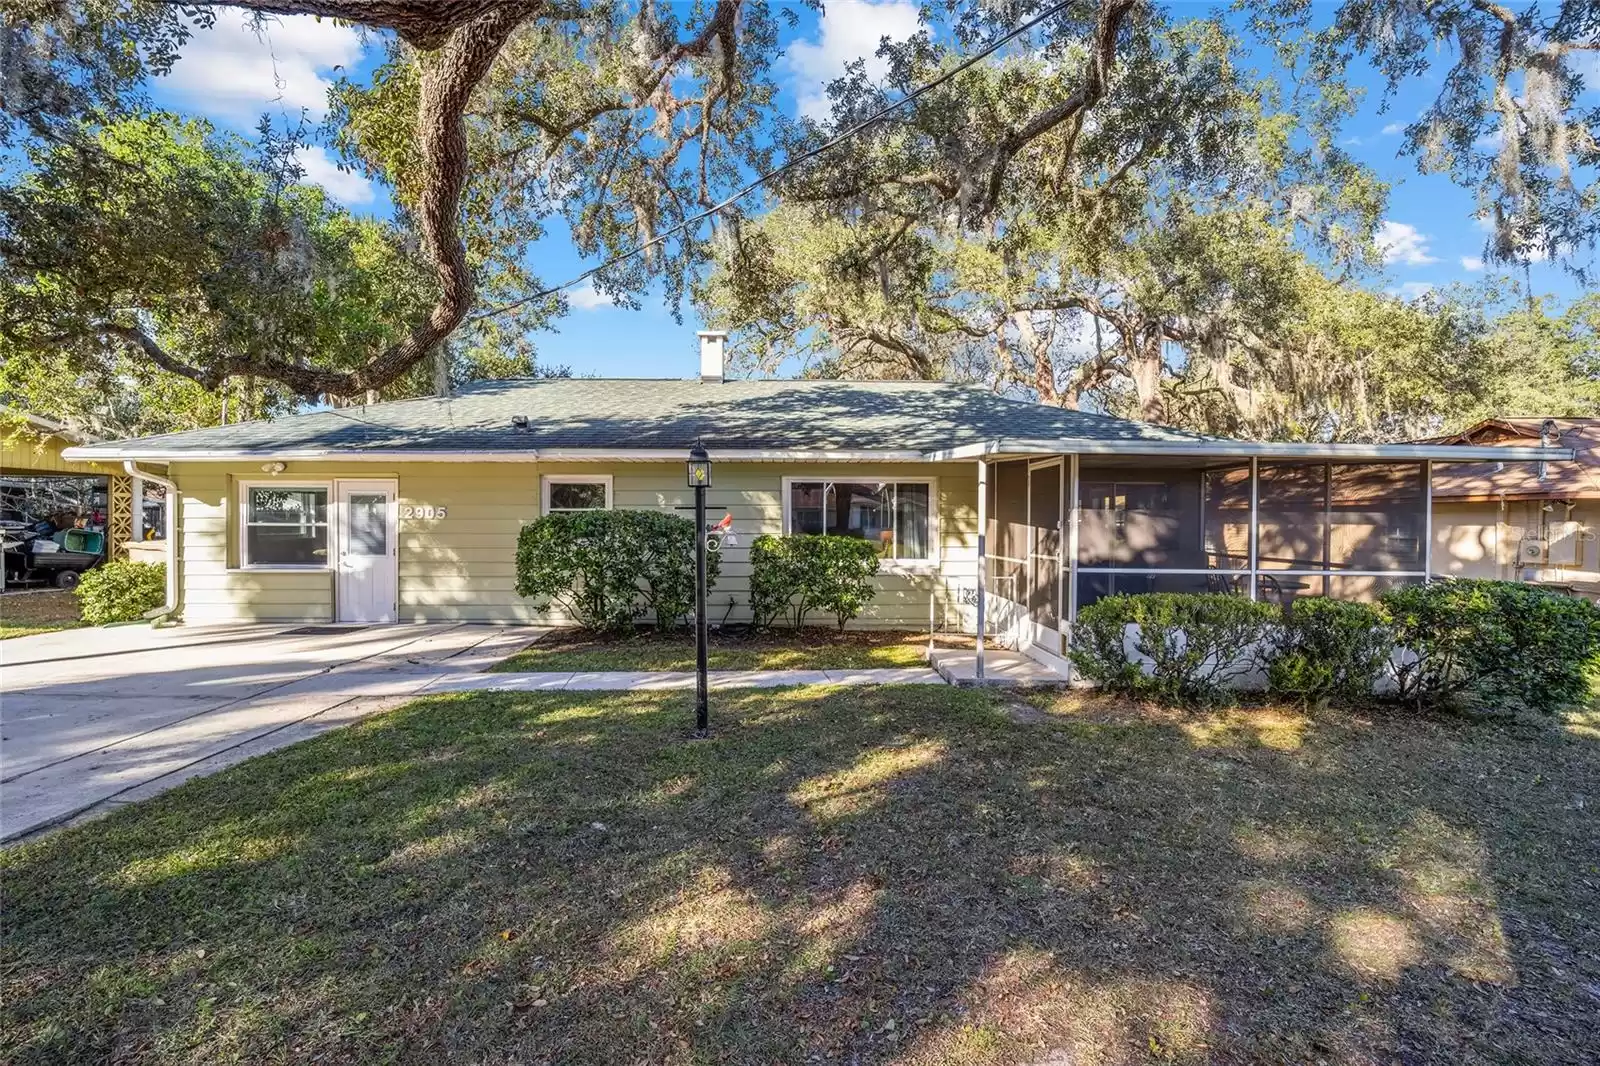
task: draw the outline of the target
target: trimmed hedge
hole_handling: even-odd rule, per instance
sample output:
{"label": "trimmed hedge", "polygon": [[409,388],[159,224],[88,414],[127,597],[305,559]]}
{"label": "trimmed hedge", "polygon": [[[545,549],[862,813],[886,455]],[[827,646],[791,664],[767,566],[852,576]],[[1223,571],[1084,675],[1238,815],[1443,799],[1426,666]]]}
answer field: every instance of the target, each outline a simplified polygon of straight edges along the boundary
{"label": "trimmed hedge", "polygon": [[1390,666],[1395,641],[1386,610],[1378,605],[1318,598],[1298,598],[1287,613],[1275,643],[1267,652],[1267,679],[1270,692],[1309,701],[1356,701],[1371,698],[1376,684]]}
{"label": "trimmed hedge", "polygon": [[[519,534],[516,561],[516,590],[518,595],[558,605],[580,625],[600,632],[626,629],[653,610],[658,627],[672,627],[693,609],[695,523],[690,519],[661,512],[638,510],[592,510],[552,513],[526,525]],[[708,585],[714,586],[719,572],[718,553],[708,553]]]}
{"label": "trimmed hedge", "polygon": [[751,547],[751,609],[757,628],[769,628],[779,617],[792,612],[794,628],[800,628],[811,611],[823,611],[834,614],[839,631],[865,607],[877,592],[874,580],[880,565],[877,549],[871,542],[851,537],[829,535],[757,536]]}
{"label": "trimmed hedge", "polygon": [[1391,615],[1396,642],[1408,652],[1395,669],[1398,698],[1421,707],[1471,707],[1483,710],[1556,713],[1585,699],[1589,693],[1588,665],[1600,650],[1600,608],[1586,601],[1523,583],[1485,580],[1452,580],[1390,590],[1380,600]]}
{"label": "trimmed hedge", "polygon": [[124,560],[106,563],[84,573],[75,591],[82,621],[90,626],[139,620],[147,613],[160,607],[165,600],[166,564]]}
{"label": "trimmed hedge", "polygon": [[[1070,658],[1082,675],[1107,689],[1181,704],[1213,704],[1230,699],[1230,684],[1256,666],[1256,650],[1270,640],[1281,613],[1273,605],[1224,594],[1151,593],[1105,597],[1079,611]],[[1128,625],[1139,627],[1132,639],[1134,655],[1128,654]]]}
{"label": "trimmed hedge", "polygon": [[1298,599],[1286,614],[1269,604],[1218,594],[1154,594],[1110,596],[1080,610],[1070,657],[1082,676],[1104,688],[1181,704],[1214,704],[1230,698],[1228,687],[1256,666],[1263,666],[1271,692],[1313,702],[1370,700],[1382,679],[1393,681],[1393,699],[1422,708],[1473,708],[1486,711],[1555,713],[1588,699],[1600,649],[1600,606],[1525,583],[1481,580],[1447,580],[1389,590],[1376,605],[1315,598]]}

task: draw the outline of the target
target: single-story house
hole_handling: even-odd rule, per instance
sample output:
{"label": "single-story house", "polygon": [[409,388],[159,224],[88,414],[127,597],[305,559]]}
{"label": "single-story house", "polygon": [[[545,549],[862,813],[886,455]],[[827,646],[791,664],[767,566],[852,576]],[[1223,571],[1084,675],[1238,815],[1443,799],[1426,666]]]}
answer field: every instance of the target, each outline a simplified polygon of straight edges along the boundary
{"label": "single-story house", "polygon": [[866,626],[980,628],[1046,661],[1060,658],[1077,608],[1112,592],[1217,590],[1258,597],[1369,595],[1384,584],[1424,579],[1429,571],[1429,463],[1443,458],[1569,459],[1565,448],[1280,443],[1231,440],[1003,397],[981,388],[940,381],[725,380],[722,333],[702,333],[698,379],[515,380],[475,383],[453,395],[311,411],[280,419],[73,448],[73,459],[122,462],[134,476],[153,476],[173,484],[173,606],[186,622],[544,622],[560,620],[513,592],[515,546],[521,525],[553,510],[652,507],[684,513],[693,503],[684,465],[691,445],[702,440],[715,463],[708,505],[734,522],[709,610],[713,622],[747,619],[748,545],[758,534],[827,532],[870,539],[884,552],[878,595],[858,623]]}
{"label": "single-story house", "polygon": [[1493,578],[1549,584],[1594,596],[1600,589],[1600,418],[1490,418],[1435,442],[1474,447],[1560,446],[1574,451],[1573,460],[1541,463],[1499,462],[1441,463],[1435,469],[1433,488],[1436,569],[1455,576]]}

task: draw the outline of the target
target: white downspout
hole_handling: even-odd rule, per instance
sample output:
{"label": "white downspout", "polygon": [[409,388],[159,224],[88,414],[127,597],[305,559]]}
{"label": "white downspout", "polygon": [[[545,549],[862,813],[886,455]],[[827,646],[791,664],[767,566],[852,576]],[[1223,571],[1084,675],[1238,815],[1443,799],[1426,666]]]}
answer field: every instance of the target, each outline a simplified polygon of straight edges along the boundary
{"label": "white downspout", "polygon": [[177,513],[180,503],[177,485],[169,478],[140,469],[134,460],[124,460],[123,466],[126,473],[134,478],[154,482],[165,489],[164,524],[167,554],[166,567],[166,591],[163,605],[144,616],[154,621],[164,619],[176,612],[178,604],[178,581],[177,566],[178,558]]}

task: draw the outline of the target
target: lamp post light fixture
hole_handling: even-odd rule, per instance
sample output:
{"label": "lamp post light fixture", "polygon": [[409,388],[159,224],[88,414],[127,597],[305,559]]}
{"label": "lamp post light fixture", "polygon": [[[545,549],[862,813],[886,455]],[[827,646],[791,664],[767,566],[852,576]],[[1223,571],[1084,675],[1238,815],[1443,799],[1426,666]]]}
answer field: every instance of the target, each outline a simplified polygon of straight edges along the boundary
{"label": "lamp post light fixture", "polygon": [[687,482],[695,491],[695,575],[696,687],[696,723],[694,736],[701,738],[708,736],[709,728],[707,661],[708,655],[707,594],[707,565],[706,490],[711,484],[711,461],[702,443],[698,441],[690,451],[687,466]]}

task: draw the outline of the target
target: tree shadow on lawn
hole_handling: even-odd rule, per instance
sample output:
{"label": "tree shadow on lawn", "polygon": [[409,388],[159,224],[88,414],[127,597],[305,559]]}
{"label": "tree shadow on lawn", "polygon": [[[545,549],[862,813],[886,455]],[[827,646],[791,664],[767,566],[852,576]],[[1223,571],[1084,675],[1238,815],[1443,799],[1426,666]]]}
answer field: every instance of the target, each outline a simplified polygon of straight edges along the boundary
{"label": "tree shadow on lawn", "polygon": [[1061,713],[1021,726],[985,693],[909,687],[769,691],[719,695],[712,741],[687,742],[688,701],[659,695],[515,694],[442,696],[247,763],[89,825],[5,854],[4,1052],[9,1061],[798,1062],[1581,1062],[1600,1056],[1600,900],[1595,821],[1581,798],[1600,770],[1600,743],[1568,731],[1255,711],[1196,716]]}

